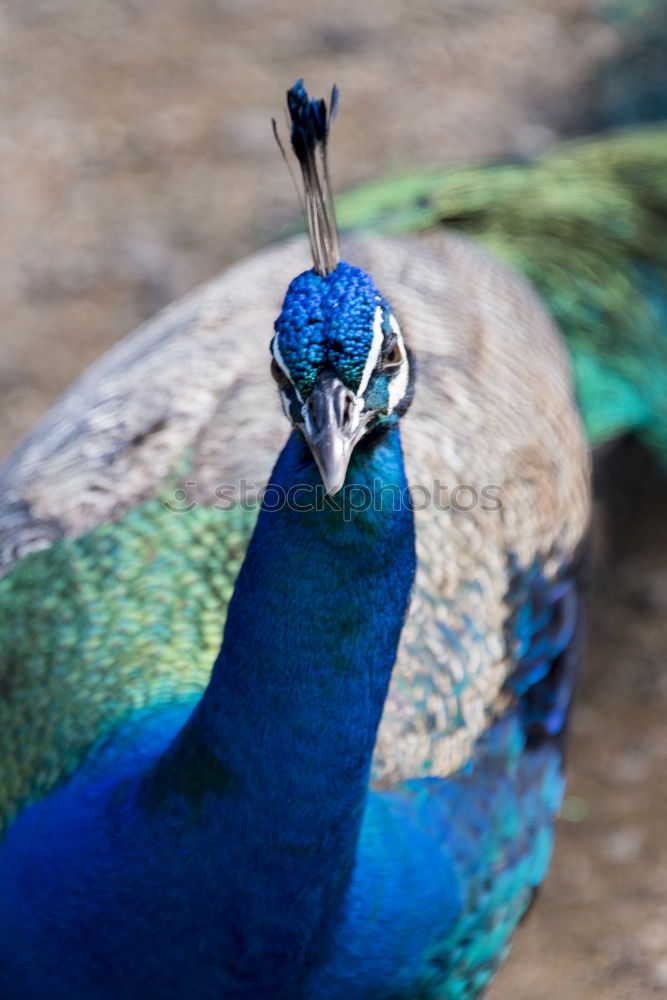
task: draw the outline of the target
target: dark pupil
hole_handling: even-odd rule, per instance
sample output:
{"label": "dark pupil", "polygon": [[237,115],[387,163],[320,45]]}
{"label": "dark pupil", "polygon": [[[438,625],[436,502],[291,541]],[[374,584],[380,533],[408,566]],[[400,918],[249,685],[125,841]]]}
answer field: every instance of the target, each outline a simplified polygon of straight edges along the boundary
{"label": "dark pupil", "polygon": [[290,382],[283,371],[274,359],[271,360],[271,375],[280,388],[285,388]]}
{"label": "dark pupil", "polygon": [[394,345],[384,360],[387,365],[394,365],[399,363],[400,359],[400,351],[397,345]]}

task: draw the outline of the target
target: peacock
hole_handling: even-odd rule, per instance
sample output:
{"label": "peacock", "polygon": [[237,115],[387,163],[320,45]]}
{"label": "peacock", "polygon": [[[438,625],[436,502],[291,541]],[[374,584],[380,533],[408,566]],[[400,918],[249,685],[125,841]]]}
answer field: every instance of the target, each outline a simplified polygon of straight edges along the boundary
{"label": "peacock", "polygon": [[[547,871],[564,784],[563,755],[585,630],[591,508],[589,438],[596,444],[632,431],[665,454],[665,249],[657,234],[666,203],[667,136],[658,128],[567,145],[532,163],[463,168],[378,186],[338,203],[342,230],[374,224],[386,233],[349,232],[339,241],[327,169],[327,140],[338,100],[312,101],[300,80],[288,93],[292,146],[301,168],[308,233],[252,256],[156,316],[89,369],[7,461],[1,471],[0,552],[1,717],[0,996],[9,1000],[224,1000],[431,1000],[482,996]],[[650,365],[633,354],[633,338],[650,351]]]}

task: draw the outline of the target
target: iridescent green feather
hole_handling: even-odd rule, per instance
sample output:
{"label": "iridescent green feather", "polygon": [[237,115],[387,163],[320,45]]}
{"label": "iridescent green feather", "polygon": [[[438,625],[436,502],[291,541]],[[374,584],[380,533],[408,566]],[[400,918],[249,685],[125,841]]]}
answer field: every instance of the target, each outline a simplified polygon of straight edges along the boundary
{"label": "iridescent green feather", "polygon": [[226,609],[257,513],[239,506],[230,511],[201,506],[178,514],[156,499],[140,504],[117,523],[104,524],[80,538],[60,541],[47,549],[26,556],[0,584],[0,647],[5,651],[0,671],[0,759],[4,760],[0,794],[0,830],[19,808],[44,796],[64,777],[74,772],[86,753],[139,711],[190,701],[204,689],[219,647]]}
{"label": "iridescent green feather", "polygon": [[512,266],[524,273],[538,290],[567,338],[572,354],[580,403],[591,443],[595,445],[633,431],[667,463],[667,242],[664,235],[667,216],[667,126],[628,129],[593,140],[562,144],[533,162],[464,166],[370,184],[340,197],[336,211],[343,229],[373,229],[395,234],[423,230],[443,223],[478,239]]}

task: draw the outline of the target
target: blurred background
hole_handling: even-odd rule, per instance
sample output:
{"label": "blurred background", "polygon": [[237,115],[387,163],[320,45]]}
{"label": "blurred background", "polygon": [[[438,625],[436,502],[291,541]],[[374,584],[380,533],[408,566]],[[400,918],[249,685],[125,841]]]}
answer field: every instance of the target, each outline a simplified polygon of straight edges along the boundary
{"label": "blurred background", "polygon": [[[651,43],[656,0],[620,0],[615,6],[595,0],[380,0],[338,2],[274,0],[5,0],[0,5],[0,303],[0,458],[4,456],[69,382],[91,361],[158,308],[277,235],[296,218],[296,197],[271,135],[270,116],[281,118],[285,91],[298,75],[318,95],[338,82],[343,100],[332,151],[333,183],[338,190],[383,174],[480,158],[535,155],[563,136],[587,132],[629,58]],[[645,1000],[667,990],[667,523],[667,490],[638,451],[622,447],[601,477],[601,568],[583,696],[573,725],[569,788],[553,870],[490,996],[491,1000]]]}

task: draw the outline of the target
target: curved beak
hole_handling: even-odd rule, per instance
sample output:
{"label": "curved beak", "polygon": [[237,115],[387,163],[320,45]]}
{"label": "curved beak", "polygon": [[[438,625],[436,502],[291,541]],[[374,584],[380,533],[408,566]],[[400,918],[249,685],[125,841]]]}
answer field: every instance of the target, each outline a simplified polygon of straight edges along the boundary
{"label": "curved beak", "polygon": [[369,415],[363,414],[361,401],[343,382],[330,372],[324,372],[318,378],[303,409],[303,422],[300,426],[318,467],[327,495],[331,496],[338,492],[344,484],[349,462],[355,446],[363,434]]}

